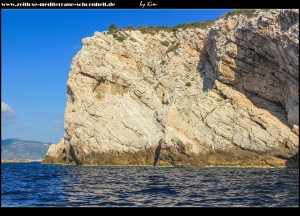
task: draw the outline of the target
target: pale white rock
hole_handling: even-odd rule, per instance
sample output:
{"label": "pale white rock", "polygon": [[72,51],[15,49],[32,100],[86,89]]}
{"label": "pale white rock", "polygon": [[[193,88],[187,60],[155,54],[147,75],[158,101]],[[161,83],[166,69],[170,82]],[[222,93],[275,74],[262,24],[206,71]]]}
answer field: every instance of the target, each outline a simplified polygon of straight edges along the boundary
{"label": "pale white rock", "polygon": [[45,161],[52,162],[49,158],[61,157],[57,160],[63,163],[111,165],[152,165],[157,158],[159,165],[185,166],[220,165],[252,165],[283,166],[298,152],[299,98],[299,29],[298,10],[258,10],[252,18],[241,15],[217,20],[213,25],[206,28],[195,28],[181,29],[175,33],[162,30],[152,34],[134,30],[119,31],[119,35],[125,37],[123,41],[106,32],[95,32],[94,36],[83,39],[83,47],[73,59],[68,81],[68,100],[65,112],[65,129],[64,142],[50,147]]}

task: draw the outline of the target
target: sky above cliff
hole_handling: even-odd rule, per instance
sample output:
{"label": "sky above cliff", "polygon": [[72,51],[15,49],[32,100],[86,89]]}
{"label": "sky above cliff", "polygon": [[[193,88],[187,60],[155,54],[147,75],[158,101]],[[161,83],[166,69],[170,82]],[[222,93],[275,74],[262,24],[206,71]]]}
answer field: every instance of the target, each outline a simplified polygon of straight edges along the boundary
{"label": "sky above cliff", "polygon": [[63,115],[67,100],[66,93],[67,87],[66,85],[72,59],[82,46],[81,39],[93,35],[95,31],[102,31],[107,30],[108,26],[113,23],[118,27],[135,26],[172,26],[187,22],[197,22],[216,19],[230,10],[2,10],[2,25],[1,33],[2,39],[1,44],[2,48],[1,81],[1,139],[16,138],[56,143],[63,137]]}

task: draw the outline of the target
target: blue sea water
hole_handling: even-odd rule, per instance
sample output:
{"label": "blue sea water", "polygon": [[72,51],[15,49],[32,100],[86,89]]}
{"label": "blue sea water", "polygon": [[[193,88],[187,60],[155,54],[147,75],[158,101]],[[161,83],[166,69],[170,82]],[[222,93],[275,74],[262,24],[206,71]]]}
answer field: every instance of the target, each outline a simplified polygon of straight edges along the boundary
{"label": "blue sea water", "polygon": [[88,206],[125,207],[123,206],[136,207],[166,207],[186,206],[199,207],[221,207],[226,206],[230,207],[249,206],[253,207],[272,206],[299,206],[299,170],[293,169],[268,169],[246,168],[169,168],[147,167],[101,167],[46,165],[35,162],[33,163],[1,163],[1,206],[74,206],[79,207]]}

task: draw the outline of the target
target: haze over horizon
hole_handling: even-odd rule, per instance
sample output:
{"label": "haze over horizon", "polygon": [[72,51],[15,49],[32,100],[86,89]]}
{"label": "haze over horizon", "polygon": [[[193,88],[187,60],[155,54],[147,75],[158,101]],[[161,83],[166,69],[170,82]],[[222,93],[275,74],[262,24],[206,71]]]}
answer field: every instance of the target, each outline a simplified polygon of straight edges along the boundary
{"label": "haze over horizon", "polygon": [[106,31],[112,22],[118,27],[135,26],[172,26],[188,22],[199,22],[209,20],[214,20],[230,10],[198,10],[2,10],[2,63],[1,84],[2,88],[1,103],[1,139],[15,138],[27,140],[56,143],[63,137],[64,130],[63,125],[63,117],[67,99],[66,95],[68,74],[73,56],[79,51],[82,45],[81,39],[92,36],[95,31]]}

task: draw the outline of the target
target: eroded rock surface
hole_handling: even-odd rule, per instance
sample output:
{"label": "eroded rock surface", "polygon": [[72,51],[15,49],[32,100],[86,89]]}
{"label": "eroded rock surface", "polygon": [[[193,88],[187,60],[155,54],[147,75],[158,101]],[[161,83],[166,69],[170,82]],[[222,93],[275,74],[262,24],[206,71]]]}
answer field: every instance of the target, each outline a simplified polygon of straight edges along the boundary
{"label": "eroded rock surface", "polygon": [[49,149],[44,162],[53,163],[111,165],[147,165],[192,166],[218,165],[223,166],[298,166],[299,128],[299,10],[288,10],[257,10],[254,16],[250,18],[243,15],[233,16],[218,20],[211,26],[204,29],[198,28],[179,29],[176,33],[165,31],[159,31],[154,34],[144,33],[138,30],[123,30],[118,32],[119,38],[107,32],[97,32],[91,37],[83,39],[83,47],[73,59],[68,81],[68,100],[65,112],[65,133],[63,141]]}

